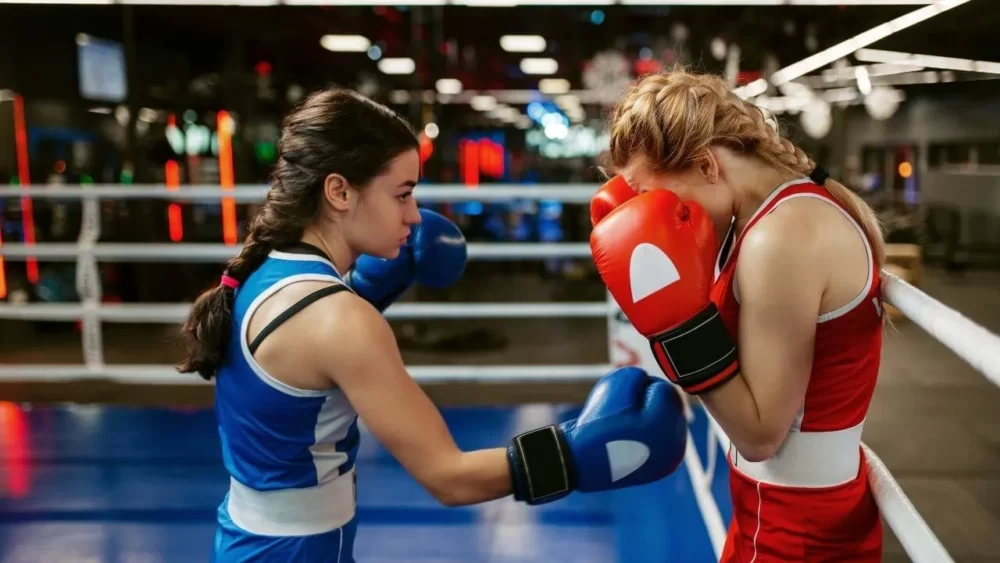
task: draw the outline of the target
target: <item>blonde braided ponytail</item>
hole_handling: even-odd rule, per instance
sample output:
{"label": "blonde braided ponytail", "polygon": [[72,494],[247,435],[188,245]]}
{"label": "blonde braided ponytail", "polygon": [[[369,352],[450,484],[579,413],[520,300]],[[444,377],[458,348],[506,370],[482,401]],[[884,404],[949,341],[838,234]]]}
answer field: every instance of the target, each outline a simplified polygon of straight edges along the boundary
{"label": "blonde braided ponytail", "polygon": [[[677,68],[670,72],[648,75],[632,84],[611,111],[609,158],[615,168],[625,167],[633,157],[642,155],[653,169],[663,172],[683,169],[694,163],[703,151],[714,145],[722,145],[745,154],[752,154],[785,173],[807,176],[815,169],[816,163],[804,152],[767,123],[765,114],[757,106],[741,99],[729,90],[721,77],[694,73]],[[877,215],[859,196],[837,181],[827,179],[824,186],[862,228],[873,252],[873,257],[879,267],[884,263],[884,237]]]}

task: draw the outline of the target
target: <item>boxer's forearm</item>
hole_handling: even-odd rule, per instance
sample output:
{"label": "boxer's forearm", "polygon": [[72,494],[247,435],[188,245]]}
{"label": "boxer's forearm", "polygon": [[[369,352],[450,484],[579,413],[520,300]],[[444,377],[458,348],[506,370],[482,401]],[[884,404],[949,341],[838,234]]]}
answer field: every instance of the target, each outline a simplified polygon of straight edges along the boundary
{"label": "boxer's forearm", "polygon": [[724,385],[698,396],[709,411],[725,432],[742,456],[752,461],[758,461],[772,457],[786,436],[787,429],[774,428],[761,413],[752,391],[742,373],[739,373]]}
{"label": "boxer's forearm", "polygon": [[506,448],[493,448],[461,453],[446,476],[442,476],[442,482],[436,488],[435,497],[446,506],[459,506],[479,503],[504,497],[512,493],[511,480]]}

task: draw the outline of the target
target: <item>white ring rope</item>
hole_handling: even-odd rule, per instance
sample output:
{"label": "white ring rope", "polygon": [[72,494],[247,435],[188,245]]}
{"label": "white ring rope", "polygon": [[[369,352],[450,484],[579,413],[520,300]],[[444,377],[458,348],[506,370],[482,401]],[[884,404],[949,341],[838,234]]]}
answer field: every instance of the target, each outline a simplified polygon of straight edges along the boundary
{"label": "white ring rope", "polygon": [[[116,200],[131,199],[157,199],[171,201],[197,201],[203,204],[217,203],[224,198],[233,200],[238,203],[260,203],[264,201],[268,187],[264,185],[236,185],[232,191],[224,191],[217,185],[186,185],[172,191],[164,185],[101,185],[40,187],[34,186],[0,192],[0,198],[29,198],[73,200],[86,199]],[[596,185],[582,184],[483,185],[476,188],[450,184],[420,184],[414,191],[414,197],[421,202],[506,202],[519,199],[538,201],[557,201],[565,203],[588,204],[596,190]]]}
{"label": "white ring rope", "polygon": [[[474,302],[460,303],[425,303],[401,303],[393,305],[385,311],[385,317],[392,319],[485,319],[508,318],[605,318],[611,309],[607,302],[553,303],[547,302],[529,303],[478,303]],[[90,309],[84,304],[39,303],[23,305],[0,304],[0,319],[43,321],[74,321],[84,318],[84,314],[91,313],[103,322],[170,324],[181,324],[190,313],[191,303],[132,304],[128,303],[108,303]]]}
{"label": "white ring rope", "polygon": [[[701,460],[696,448],[693,436],[689,430],[687,436],[687,442],[684,457],[684,461],[694,493],[697,505],[701,514],[715,554],[716,560],[720,560],[726,539],[727,529],[711,490],[712,479],[715,473],[710,473]],[[708,447],[713,449],[716,445],[710,440]]]}
{"label": "white ring rope", "polygon": [[891,273],[883,272],[882,277],[884,283],[883,290],[885,299],[902,312],[912,321],[985,376],[996,385],[1000,386],[1000,337],[974,322],[965,316],[923,292]]}
{"label": "white ring rope", "polygon": [[[0,254],[9,261],[26,259],[30,257],[49,261],[76,262],[84,252],[90,253],[99,262],[127,261],[132,262],[179,262],[222,263],[234,257],[241,251],[242,245],[228,245],[220,243],[102,243],[90,245],[67,243],[5,244],[0,247]],[[468,244],[469,259],[482,260],[517,260],[563,258],[591,258],[591,251],[588,243],[472,243]]]}
{"label": "white ring rope", "polygon": [[[609,364],[591,364],[569,365],[562,364],[540,365],[506,365],[429,365],[407,366],[408,373],[417,381],[423,384],[482,383],[590,383],[616,368]],[[91,380],[99,380],[134,385],[196,385],[209,383],[195,375],[179,373],[168,365],[117,364],[89,367],[84,365],[62,364],[26,364],[0,367],[0,382],[69,382]]]}
{"label": "white ring rope", "polygon": [[916,563],[953,563],[952,558],[908,498],[898,483],[878,456],[866,445],[862,444],[869,469],[868,480],[881,513],[889,526],[896,534],[908,556]]}
{"label": "white ring rope", "polygon": [[[191,304],[101,304],[96,264],[103,261],[164,262],[224,262],[238,253],[240,245],[208,244],[141,244],[99,243],[98,199],[151,199],[218,202],[224,197],[243,203],[259,203],[264,197],[266,186],[245,186],[225,193],[217,186],[194,186],[171,192],[164,186],[31,187],[0,193],[0,197],[29,197],[84,200],[83,223],[78,243],[6,244],[0,247],[0,255],[9,260],[29,258],[78,262],[77,287],[83,301],[79,304],[0,305],[0,319],[63,321],[84,320],[84,365],[10,365],[0,367],[0,381],[64,382],[96,379],[133,384],[188,385],[208,382],[162,365],[104,365],[100,328],[102,322],[178,323],[186,317]],[[885,300],[995,383],[1000,386],[1000,338],[940,302],[889,273],[883,272]],[[869,481],[882,515],[913,561],[920,563],[949,563],[953,561],[881,461],[867,446],[863,446],[870,468]],[[401,303],[387,309],[389,318],[474,318],[607,317],[610,323],[618,309],[610,299],[604,303]],[[479,366],[465,365],[409,366],[408,371],[421,383],[487,382],[492,383],[533,382],[586,382],[598,379],[616,366],[608,364],[580,365],[513,365]],[[427,185],[416,189],[421,201],[467,201],[496,202],[522,199],[587,204],[596,187],[588,185],[481,186],[475,190],[462,186]],[[725,528],[711,489],[717,453],[714,448],[728,449],[729,439],[706,410],[709,422],[708,463],[701,462],[689,431],[685,462],[717,558],[725,540]],[[588,243],[471,243],[468,257],[478,260],[513,260],[592,257]]]}

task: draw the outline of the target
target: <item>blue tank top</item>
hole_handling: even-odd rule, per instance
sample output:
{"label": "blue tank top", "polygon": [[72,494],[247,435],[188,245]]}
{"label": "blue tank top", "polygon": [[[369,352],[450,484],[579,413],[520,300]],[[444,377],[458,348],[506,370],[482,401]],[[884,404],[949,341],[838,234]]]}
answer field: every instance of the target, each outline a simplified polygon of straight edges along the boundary
{"label": "blue tank top", "polygon": [[312,487],[330,482],[353,468],[359,443],[356,412],[341,389],[311,390],[295,388],[272,377],[252,357],[248,335],[249,320],[258,306],[277,291],[299,281],[326,281],[344,285],[342,277],[328,259],[305,244],[286,251],[272,251],[267,259],[235,292],[230,342],[224,362],[216,376],[215,407],[225,467],[235,480],[255,490],[264,491]]}

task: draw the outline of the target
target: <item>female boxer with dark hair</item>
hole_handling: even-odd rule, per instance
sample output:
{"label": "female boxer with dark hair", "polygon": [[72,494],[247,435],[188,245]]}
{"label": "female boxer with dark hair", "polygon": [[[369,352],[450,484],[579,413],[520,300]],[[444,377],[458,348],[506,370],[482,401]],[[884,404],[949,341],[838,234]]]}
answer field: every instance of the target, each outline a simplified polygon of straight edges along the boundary
{"label": "female boxer with dark hair", "polygon": [[[444,287],[459,279],[466,261],[465,241],[457,227],[440,215],[418,208],[412,194],[420,169],[417,139],[409,125],[390,110],[351,91],[333,88],[313,94],[285,120],[279,147],[280,156],[264,206],[253,220],[242,252],[229,263],[219,285],[198,298],[183,329],[189,354],[178,370],[216,380],[216,410],[224,463],[231,476],[229,491],[219,508],[214,562],[351,562],[356,529],[354,465],[359,443],[358,416],[416,480],[446,506],[473,504],[509,495],[532,504],[553,501],[573,491],[596,491],[645,483],[674,471],[683,455],[686,429],[678,398],[666,382],[654,380],[637,368],[616,369],[598,382],[578,419],[534,430],[513,439],[509,447],[463,452],[457,447],[437,409],[407,373],[383,310],[414,282]],[[621,450],[608,445],[620,439],[647,444],[649,459],[636,457],[634,447]]]}

